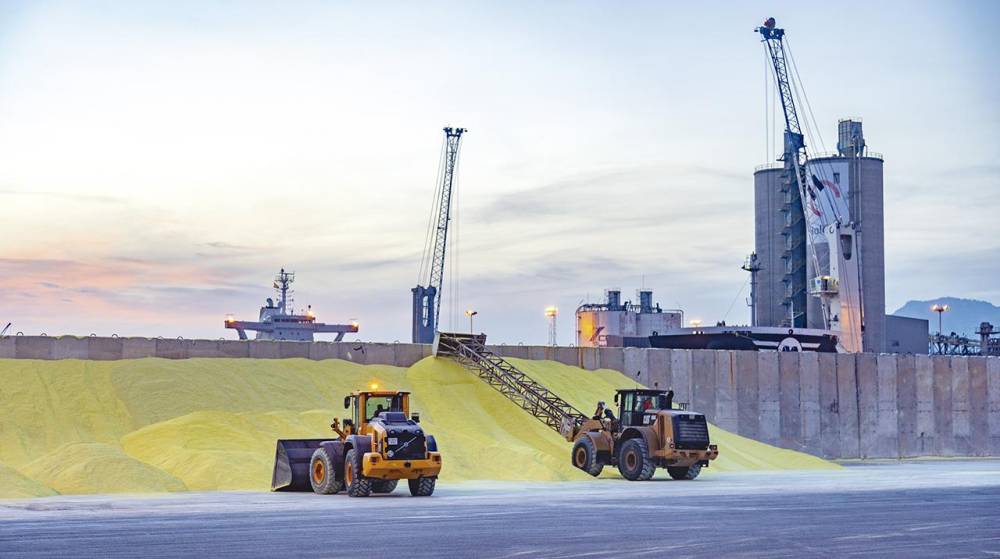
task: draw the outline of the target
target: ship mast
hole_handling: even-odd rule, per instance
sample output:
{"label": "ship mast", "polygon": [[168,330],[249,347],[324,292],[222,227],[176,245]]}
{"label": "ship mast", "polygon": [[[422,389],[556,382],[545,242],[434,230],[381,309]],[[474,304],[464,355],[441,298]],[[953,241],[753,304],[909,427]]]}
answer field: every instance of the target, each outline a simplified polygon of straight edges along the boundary
{"label": "ship mast", "polygon": [[290,314],[294,314],[291,305],[294,301],[290,296],[294,293],[290,288],[291,283],[293,283],[295,278],[294,272],[287,272],[282,267],[279,274],[275,277],[273,287],[279,292],[279,300],[278,309],[283,313]]}

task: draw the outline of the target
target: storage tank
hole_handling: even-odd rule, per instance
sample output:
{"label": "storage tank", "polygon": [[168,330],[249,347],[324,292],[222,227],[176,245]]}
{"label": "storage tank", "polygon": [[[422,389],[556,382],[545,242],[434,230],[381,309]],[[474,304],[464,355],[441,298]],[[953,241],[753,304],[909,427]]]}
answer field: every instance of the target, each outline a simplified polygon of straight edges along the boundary
{"label": "storage tank", "polygon": [[754,295],[758,326],[790,326],[805,327],[806,297],[806,282],[805,267],[806,255],[804,222],[800,207],[796,205],[798,200],[797,191],[788,191],[789,176],[780,162],[757,167],[754,174],[755,214],[755,251],[759,259],[758,288]]}
{"label": "storage tank", "polygon": [[[845,119],[838,123],[838,153],[812,157],[807,169],[826,183],[834,186],[836,195],[845,201],[848,212],[844,217],[855,224],[861,272],[862,310],[864,321],[863,348],[868,352],[880,352],[885,350],[885,285],[883,156],[867,149],[859,119]],[[809,327],[822,328],[821,306],[818,299],[809,298]]]}

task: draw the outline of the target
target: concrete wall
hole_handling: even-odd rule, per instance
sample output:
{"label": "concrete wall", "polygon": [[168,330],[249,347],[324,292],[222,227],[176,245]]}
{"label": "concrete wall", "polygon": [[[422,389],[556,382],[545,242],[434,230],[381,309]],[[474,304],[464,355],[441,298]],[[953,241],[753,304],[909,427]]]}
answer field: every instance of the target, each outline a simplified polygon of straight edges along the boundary
{"label": "concrete wall", "polygon": [[206,358],[254,358],[277,359],[285,358],[326,359],[342,359],[368,364],[384,364],[408,367],[432,353],[429,345],[392,343],[342,342],[295,342],[283,341],[178,339],[152,338],[11,336],[0,339],[0,358],[114,360],[153,357],[171,359]]}
{"label": "concrete wall", "polygon": [[[491,347],[498,355],[526,359],[547,359],[592,370],[600,368],[615,369],[645,385],[675,390],[675,399],[705,414],[715,425],[753,439],[830,458],[900,458],[922,456],[1000,456],[1000,357],[985,357],[873,354],[832,354],[649,349],[641,348],[591,348],[503,345]],[[0,358],[45,359],[97,359],[225,357],[343,359],[365,364],[384,364],[406,367],[431,354],[429,345],[396,343],[328,342],[275,342],[265,341],[47,337],[14,336],[0,339]]]}

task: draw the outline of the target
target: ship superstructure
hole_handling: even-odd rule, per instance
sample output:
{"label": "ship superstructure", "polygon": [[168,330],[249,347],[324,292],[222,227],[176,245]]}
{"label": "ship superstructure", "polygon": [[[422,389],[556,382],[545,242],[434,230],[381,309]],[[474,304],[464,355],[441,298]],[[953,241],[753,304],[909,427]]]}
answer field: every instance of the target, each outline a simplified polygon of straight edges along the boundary
{"label": "ship superstructure", "polygon": [[314,333],[336,333],[335,341],[341,341],[346,333],[358,333],[359,327],[355,321],[349,324],[327,324],[317,322],[310,305],[304,314],[296,314],[292,306],[293,302],[291,286],[295,279],[295,272],[287,272],[282,268],[274,280],[273,286],[277,293],[277,302],[271,298],[267,298],[265,306],[261,307],[258,321],[240,321],[227,316],[224,327],[236,330],[240,340],[248,339],[246,331],[256,331],[255,340],[314,341]]}

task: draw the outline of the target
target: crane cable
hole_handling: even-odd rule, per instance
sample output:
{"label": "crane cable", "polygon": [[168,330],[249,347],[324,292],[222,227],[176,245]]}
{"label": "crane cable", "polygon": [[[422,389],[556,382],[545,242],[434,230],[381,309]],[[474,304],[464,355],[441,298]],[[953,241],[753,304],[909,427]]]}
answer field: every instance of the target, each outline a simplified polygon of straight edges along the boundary
{"label": "crane cable", "polygon": [[[810,142],[820,147],[822,153],[826,153],[827,149],[818,123],[804,88],[791,45],[786,36],[784,40],[787,45],[787,50],[795,78],[793,86],[805,109],[807,117],[804,121]],[[823,189],[824,197],[838,223],[844,221],[838,204],[833,196],[827,189]],[[826,170],[830,164],[815,166],[822,179],[829,181],[829,177]]]}
{"label": "crane cable", "polygon": [[456,154],[452,176],[452,191],[454,200],[453,209],[449,215],[453,216],[449,225],[450,233],[446,249],[449,260],[450,276],[448,289],[450,310],[449,315],[449,329],[455,331],[460,304],[459,282],[460,280],[459,259],[460,210],[461,206],[460,202],[461,190],[458,185],[460,153],[460,149]]}
{"label": "crane cable", "polygon": [[737,301],[740,297],[744,291],[752,276],[748,275],[742,286],[739,290],[729,306],[726,313],[723,317],[722,322],[725,322],[731,312]]}
{"label": "crane cable", "polygon": [[[827,226],[822,210],[819,216],[807,211],[807,204],[811,204],[809,195],[814,193],[814,189],[806,183],[809,172],[808,150],[803,149],[803,161],[799,162],[798,157],[794,159],[796,173],[804,217],[807,226],[806,239],[807,249],[813,268],[813,275],[819,275],[823,273],[818,254],[818,245],[823,243],[818,237],[815,225],[819,225],[821,235]],[[811,107],[805,93],[789,44],[787,50],[784,40],[781,44],[782,52],[787,53],[793,75],[789,75],[789,84],[792,94],[804,110],[803,118],[799,120],[801,130],[812,144],[815,140],[814,131],[818,126],[814,119],[810,122]],[[829,327],[832,318],[828,305],[821,302],[821,310],[824,326]],[[836,206],[831,203],[830,194],[827,190],[823,189],[824,194],[833,211],[837,212]],[[818,204],[820,211],[823,204]],[[822,138],[818,143],[822,146]],[[807,272],[807,283],[809,275]]]}
{"label": "crane cable", "polygon": [[424,280],[425,274],[429,274],[433,259],[432,255],[437,223],[439,219],[440,207],[440,202],[443,186],[441,178],[442,170],[445,163],[445,157],[447,146],[447,137],[442,145],[440,152],[437,171],[435,177],[435,188],[431,203],[431,207],[428,213],[428,221],[425,238],[425,242],[422,254],[416,282],[419,286]]}
{"label": "crane cable", "polygon": [[[816,138],[811,138],[810,142],[818,138],[818,142],[823,152],[827,150],[810,102],[801,84],[801,77],[789,43],[788,50],[789,56],[796,79],[796,93],[800,96],[812,122],[811,127],[815,130]],[[824,188],[824,194],[838,224],[845,222],[840,206],[828,191]],[[858,329],[858,334],[863,334],[863,326],[864,322],[862,305],[860,300],[850,302],[857,305],[858,323],[853,325],[853,329]],[[843,270],[838,273],[839,279],[844,285],[847,292],[855,292],[852,288],[853,278]],[[832,318],[831,311],[824,303],[823,310],[828,327]],[[846,213],[850,221],[850,205],[848,199],[841,196]],[[858,280],[857,293],[861,294],[861,281],[862,267],[857,265]],[[854,180],[848,167],[848,186],[850,190],[856,189],[859,185],[850,185]],[[821,175],[825,175],[825,169],[833,167],[827,162],[825,167],[817,164],[817,169]],[[858,246],[856,229],[854,235],[855,246]],[[857,171],[860,175],[860,165],[856,165]],[[841,307],[841,316],[843,313],[843,301]],[[857,182],[860,184],[860,176]],[[836,247],[839,253],[840,247]],[[842,317],[838,316],[838,322]]]}
{"label": "crane cable", "polygon": [[771,126],[770,103],[769,94],[770,90],[768,76],[768,60],[765,52],[763,59],[764,67],[764,79],[763,83],[764,87],[764,113],[765,157],[763,161],[767,164],[772,156],[771,147],[772,131]]}
{"label": "crane cable", "polygon": [[[800,163],[798,150],[794,153],[788,154],[792,159],[792,164],[796,189],[800,198],[800,203],[802,210],[802,215],[806,228],[806,238],[802,240],[807,246],[806,250],[807,256],[812,262],[814,271],[820,270],[818,256],[815,243],[809,241],[812,236],[811,232],[813,222],[806,210],[809,199],[803,176],[806,170],[803,166],[806,161]],[[793,97],[792,101],[793,107],[783,107],[784,116],[786,120],[786,130],[788,127],[788,110],[794,110],[795,97],[800,97],[795,80],[788,76],[789,92]],[[767,56],[775,63],[769,47],[765,40],[764,47]],[[783,41],[777,41],[783,58],[785,57],[785,47]],[[775,67],[774,81],[777,89],[779,78]],[[827,313],[824,305],[824,323]],[[806,310],[802,309],[802,313],[807,316]],[[808,284],[805,289],[808,293]],[[794,315],[791,319],[794,324]]]}

